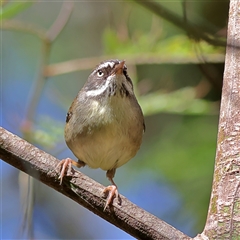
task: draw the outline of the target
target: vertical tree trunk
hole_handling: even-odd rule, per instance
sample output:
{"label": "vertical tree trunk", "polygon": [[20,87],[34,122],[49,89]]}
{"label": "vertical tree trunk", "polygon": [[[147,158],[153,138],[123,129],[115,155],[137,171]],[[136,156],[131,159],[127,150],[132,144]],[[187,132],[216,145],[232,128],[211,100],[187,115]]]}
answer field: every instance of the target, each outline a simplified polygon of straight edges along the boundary
{"label": "vertical tree trunk", "polygon": [[229,12],[228,34],[227,49],[225,63],[224,81],[223,86],[220,114],[217,147],[215,168],[210,205],[206,225],[204,231],[199,237],[203,239],[225,239],[240,239],[240,0],[231,0]]}

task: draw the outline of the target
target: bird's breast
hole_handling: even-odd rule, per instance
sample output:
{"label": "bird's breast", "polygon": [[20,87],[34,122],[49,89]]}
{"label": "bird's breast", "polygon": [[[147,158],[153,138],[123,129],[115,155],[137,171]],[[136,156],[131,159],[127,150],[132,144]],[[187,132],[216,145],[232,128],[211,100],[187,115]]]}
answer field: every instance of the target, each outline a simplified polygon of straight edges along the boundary
{"label": "bird's breast", "polygon": [[[135,155],[139,148],[142,140],[143,130],[143,118],[141,110],[137,102],[133,102],[128,98],[123,98],[116,95],[109,100],[103,99],[89,101],[87,110],[82,106],[83,110],[79,109],[79,117],[75,112],[75,126],[70,131],[74,132],[74,134],[66,134],[70,128],[68,123],[65,129],[65,138],[68,146],[72,151],[76,157],[86,163],[90,168],[102,168],[103,170],[107,170],[119,167],[127,162]],[[85,119],[81,114],[81,111],[84,112]]]}

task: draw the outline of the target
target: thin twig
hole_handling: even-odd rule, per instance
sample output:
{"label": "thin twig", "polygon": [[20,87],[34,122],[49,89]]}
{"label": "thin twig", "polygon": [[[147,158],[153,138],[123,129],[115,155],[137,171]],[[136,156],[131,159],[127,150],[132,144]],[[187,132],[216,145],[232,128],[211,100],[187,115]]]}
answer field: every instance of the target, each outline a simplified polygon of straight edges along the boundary
{"label": "thin twig", "polygon": [[75,59],[63,62],[53,64],[49,65],[45,68],[45,76],[51,77],[76,71],[87,70],[91,69],[100,62],[107,59],[127,59],[127,65],[155,64],[188,64],[210,63],[224,63],[225,54],[218,53],[214,54],[208,54],[204,57],[204,61],[195,56],[189,56],[185,57],[181,55],[182,56],[167,55],[161,56],[158,54],[142,54],[125,56],[118,55],[118,56],[114,55],[110,55],[102,57],[93,57],[89,58]]}
{"label": "thin twig", "polygon": [[45,84],[48,78],[44,76],[44,70],[49,58],[51,43],[47,41],[43,41],[41,60],[39,68],[39,71],[37,75],[37,79],[34,82],[31,90],[29,96],[28,104],[26,115],[26,119],[24,123],[23,122],[22,130],[27,133],[32,131],[32,124],[34,121],[35,113],[36,115],[37,106],[41,97]]}
{"label": "thin twig", "polygon": [[42,28],[35,24],[22,21],[13,19],[14,20],[8,20],[2,21],[1,27],[0,28],[4,30],[12,30],[16,31],[25,32],[33,35],[38,37],[39,38],[44,41],[46,41],[47,36],[46,35],[46,30]]}
{"label": "thin twig", "polygon": [[202,39],[203,40],[213,45],[218,46],[226,46],[226,40],[221,38],[216,37],[210,33],[205,31],[201,28],[200,27],[189,22],[187,22],[182,18],[176,14],[172,12],[158,3],[153,1],[147,0],[141,1],[143,0],[133,0],[156,14],[161,17],[172,23],[178,27],[183,30],[192,38],[198,41]]}
{"label": "thin twig", "polygon": [[26,131],[23,132],[31,132],[31,128],[36,112],[37,106],[41,97],[44,87],[48,77],[44,74],[49,58],[52,43],[60,33],[68,21],[72,11],[74,3],[72,2],[64,2],[62,6],[61,10],[57,18],[53,24],[50,28],[46,33],[46,37],[44,41],[43,42],[43,47],[40,66],[39,67],[39,71],[38,76],[32,88],[29,99],[29,105],[27,108],[26,119],[23,125],[22,129]]}
{"label": "thin twig", "polygon": [[67,23],[71,15],[73,9],[74,3],[75,2],[66,1],[68,2],[63,2],[61,10],[57,18],[50,28],[49,29],[47,33],[47,34],[49,41],[53,42],[61,32]]}
{"label": "thin twig", "polygon": [[[42,41],[43,47],[42,45],[42,50],[40,58],[40,62],[38,74],[33,84],[32,89],[30,93],[28,102],[29,104],[27,108],[26,113],[25,121],[23,121],[21,128],[25,139],[31,140],[32,138],[33,124],[37,109],[37,105],[38,105],[48,78],[48,77],[44,75],[45,68],[48,63],[50,54],[51,46],[53,42],[61,32],[68,21],[70,16],[72,12],[74,3],[72,2],[63,2],[61,10],[58,16],[53,24],[48,31],[40,31],[37,26],[35,30],[31,27],[25,27],[21,26],[21,28],[16,28],[15,30],[21,29],[33,34],[36,34]],[[24,215],[28,217],[24,219],[23,227],[24,225],[27,233],[30,238],[34,238],[33,233],[30,222],[31,222],[33,210],[33,206],[34,202],[31,200],[33,197],[33,191],[29,191],[27,202],[28,206],[24,211]],[[32,178],[28,178],[29,180],[29,186],[33,186],[34,183]],[[28,223],[26,225],[26,219]]]}

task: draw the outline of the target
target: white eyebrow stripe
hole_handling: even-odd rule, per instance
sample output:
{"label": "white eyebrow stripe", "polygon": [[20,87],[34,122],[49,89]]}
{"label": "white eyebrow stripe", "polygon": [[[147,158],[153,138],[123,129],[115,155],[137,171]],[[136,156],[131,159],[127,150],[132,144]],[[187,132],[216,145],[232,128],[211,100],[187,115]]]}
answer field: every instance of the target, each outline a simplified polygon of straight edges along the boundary
{"label": "white eyebrow stripe", "polygon": [[109,65],[112,69],[116,63],[112,61],[107,61],[109,62],[105,62],[99,65],[97,69],[98,70],[103,68],[107,68]]}
{"label": "white eyebrow stripe", "polygon": [[111,82],[112,78],[110,77],[108,77],[107,80],[103,86],[101,86],[101,88],[93,90],[87,91],[86,94],[88,96],[95,96],[99,95],[105,91],[108,87],[110,82]]}

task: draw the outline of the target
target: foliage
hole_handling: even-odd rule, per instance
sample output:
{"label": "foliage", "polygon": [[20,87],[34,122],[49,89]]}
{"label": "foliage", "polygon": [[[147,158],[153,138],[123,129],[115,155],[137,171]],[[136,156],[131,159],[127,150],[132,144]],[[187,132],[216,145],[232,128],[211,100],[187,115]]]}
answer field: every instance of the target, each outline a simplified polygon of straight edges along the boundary
{"label": "foliage", "polygon": [[[163,55],[168,54],[176,57],[181,56],[182,58],[187,57],[195,56],[196,52],[194,51],[194,47],[197,43],[184,34],[179,34],[166,38],[163,36],[159,36],[157,39],[152,32],[133,33],[131,37],[122,39],[117,33],[116,30],[109,28],[105,28],[103,35],[103,40],[104,52],[107,54],[118,54],[122,55],[127,54],[145,54],[153,53],[157,55],[159,54]],[[202,53],[206,54],[210,54],[223,53],[225,48],[220,47],[216,47],[205,42],[203,41],[198,43]]]}
{"label": "foliage", "polygon": [[20,13],[31,6],[34,2],[27,1],[23,1],[21,2],[11,2],[7,4],[3,7],[1,7],[0,12],[0,19],[3,20],[10,19],[16,16],[16,15]]}
{"label": "foliage", "polygon": [[206,219],[208,202],[210,198],[210,194],[214,167],[214,162],[217,131],[217,124],[218,118],[215,116],[208,117],[204,116],[179,116],[175,118],[172,116],[167,116],[159,115],[157,118],[160,126],[156,126],[154,130],[157,134],[153,139],[149,139],[147,146],[138,163],[141,169],[149,169],[160,172],[159,181],[163,175],[168,180],[180,194],[184,200],[184,208],[179,211],[178,218],[183,219],[188,214],[196,217],[196,229],[200,232],[203,228]]}

